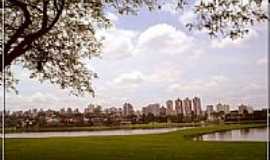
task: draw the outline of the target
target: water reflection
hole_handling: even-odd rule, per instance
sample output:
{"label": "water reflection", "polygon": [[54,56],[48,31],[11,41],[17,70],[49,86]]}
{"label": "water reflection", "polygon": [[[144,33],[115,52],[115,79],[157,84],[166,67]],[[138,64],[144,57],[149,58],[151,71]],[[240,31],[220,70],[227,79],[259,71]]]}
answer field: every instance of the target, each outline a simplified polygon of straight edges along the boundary
{"label": "water reflection", "polygon": [[235,130],[226,131],[222,132],[218,132],[202,135],[194,138],[194,140],[205,141],[257,141],[266,142],[267,140],[267,129],[266,127],[264,128],[250,128]]}
{"label": "water reflection", "polygon": [[14,133],[9,133],[4,136],[7,138],[40,138],[59,137],[76,137],[95,136],[103,136],[122,135],[133,135],[150,134],[154,134],[165,133],[173,131],[186,129],[190,128],[194,128],[192,127],[184,127],[180,128],[170,128],[150,129],[136,129],[126,130],[122,129],[118,130],[102,131],[83,131],[63,132],[34,132]]}

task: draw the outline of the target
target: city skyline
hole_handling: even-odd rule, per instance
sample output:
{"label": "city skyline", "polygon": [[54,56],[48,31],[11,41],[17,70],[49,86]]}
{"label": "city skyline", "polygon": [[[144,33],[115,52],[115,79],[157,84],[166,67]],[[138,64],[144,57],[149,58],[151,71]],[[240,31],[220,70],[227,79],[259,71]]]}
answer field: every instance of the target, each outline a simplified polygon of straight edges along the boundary
{"label": "city skyline", "polygon": [[164,104],[154,103],[146,105],[140,110],[136,110],[131,103],[125,103],[121,106],[116,107],[104,108],[100,105],[90,104],[81,111],[77,108],[61,108],[60,110],[50,109],[51,110],[36,109],[36,108],[24,111],[7,111],[5,114],[7,121],[6,126],[24,129],[28,129],[34,126],[37,126],[42,128],[50,127],[77,126],[116,126],[130,124],[146,124],[151,122],[166,123],[189,123],[194,122],[196,123],[201,122],[205,123],[206,122],[235,122],[252,120],[265,121],[267,114],[267,108],[259,110],[254,109],[250,106],[242,104],[238,106],[238,109],[232,110],[229,105],[219,103],[215,105],[207,105],[206,110],[203,110],[201,104],[201,99],[198,97],[191,98],[187,97],[182,100],[178,98],[175,100],[168,99]]}
{"label": "city skyline", "polygon": [[270,2],[263,0],[107,0],[79,0],[75,1],[59,0],[4,0],[1,6],[2,24],[1,54],[0,77],[2,90],[0,94],[1,144],[0,159],[21,160],[87,160],[147,160],[151,159],[166,160],[264,160],[268,154],[270,112],[269,95],[269,30],[268,25],[270,18],[269,12]]}
{"label": "city skyline", "polygon": [[114,26],[107,31],[101,30],[96,34],[105,36],[104,49],[101,58],[94,58],[87,64],[89,68],[98,73],[99,78],[93,80],[93,86],[96,92],[96,96],[94,98],[89,95],[82,97],[78,97],[70,95],[68,90],[62,90],[57,87],[45,82],[41,84],[38,81],[29,79],[28,72],[20,67],[15,67],[16,72],[15,76],[19,78],[20,82],[17,87],[19,95],[12,93],[7,93],[6,105],[7,109],[14,110],[22,109],[33,106],[37,106],[41,108],[64,106],[77,106],[81,108],[91,102],[106,105],[112,104],[118,106],[126,102],[129,102],[137,106],[142,106],[149,103],[156,102],[160,103],[172,97],[174,98],[188,96],[201,96],[205,104],[212,104],[219,101],[234,106],[243,103],[251,105],[255,108],[267,107],[267,29],[266,24],[259,24],[251,28],[250,33],[243,38],[233,41],[229,38],[221,39],[210,39],[207,33],[195,31],[190,33],[184,26],[184,22],[187,22],[195,18],[190,9],[186,9],[183,15],[178,15],[167,10],[160,11],[155,14],[143,11],[137,16],[120,16],[112,12],[107,12],[107,16],[113,21]]}
{"label": "city skyline", "polygon": [[103,111],[114,108],[123,108],[123,112],[130,112],[130,107],[132,111],[141,111],[143,112],[145,108],[152,108],[149,110],[154,110],[158,107],[161,111],[165,107],[167,115],[168,114],[181,114],[185,115],[189,114],[193,112],[198,115],[205,111],[205,112],[209,111],[209,108],[212,108],[212,110],[217,112],[224,111],[227,113],[232,110],[238,110],[240,106],[244,107],[247,107],[253,109],[264,109],[269,107],[260,107],[260,108],[252,106],[246,103],[240,103],[234,106],[230,105],[230,104],[219,101],[215,103],[210,104],[206,104],[202,101],[201,97],[195,96],[191,97],[184,97],[170,98],[162,102],[152,102],[139,106],[132,104],[134,103],[128,102],[124,102],[120,105],[107,105],[105,106],[101,104],[97,103],[89,103],[82,107],[76,106],[66,105],[68,106],[48,106],[47,108],[41,107],[31,106],[27,108],[20,109],[14,110],[7,109],[7,111],[15,112],[18,111],[22,111],[37,110],[35,109],[42,110],[56,110],[60,111],[64,109],[68,109],[77,110],[81,112],[90,107],[95,107],[99,106],[101,107]]}

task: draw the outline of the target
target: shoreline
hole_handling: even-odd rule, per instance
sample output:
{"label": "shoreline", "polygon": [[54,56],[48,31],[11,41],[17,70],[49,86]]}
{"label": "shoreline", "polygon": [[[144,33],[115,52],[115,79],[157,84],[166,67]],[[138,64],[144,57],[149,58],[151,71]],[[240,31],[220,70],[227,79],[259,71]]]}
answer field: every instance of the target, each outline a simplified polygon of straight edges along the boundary
{"label": "shoreline", "polygon": [[[217,132],[222,132],[226,131],[235,130],[251,128],[267,128],[267,124],[249,123],[251,124],[226,124],[218,126],[218,125],[209,126],[205,128],[200,127],[198,128],[194,128],[194,130],[196,130],[191,133],[186,134],[183,136],[189,140],[193,140],[194,137],[201,136],[207,134],[209,134]],[[224,142],[222,141],[216,141],[219,142]],[[204,142],[206,142],[205,140]]]}
{"label": "shoreline", "polygon": [[150,129],[171,128],[192,127],[210,126],[213,125],[228,125],[239,124],[243,125],[248,124],[261,124],[267,126],[267,123],[263,121],[248,121],[244,122],[226,122],[218,124],[214,123],[202,123],[198,122],[190,123],[158,123],[138,124],[123,125],[115,126],[82,126],[76,127],[78,126],[72,127],[54,127],[34,128],[7,128],[5,129],[5,133],[18,133],[37,132],[35,133],[41,132],[39,133],[46,132],[68,132],[89,131],[107,131],[122,130],[143,129]]}
{"label": "shoreline", "polygon": [[171,128],[191,127],[195,127],[203,125],[200,123],[150,123],[148,124],[134,124],[130,125],[112,126],[93,126],[73,127],[57,127],[39,128],[17,129],[13,128],[9,128],[5,130],[5,133],[18,133],[37,132],[69,132],[88,131],[98,131],[123,130],[142,129],[152,129]]}

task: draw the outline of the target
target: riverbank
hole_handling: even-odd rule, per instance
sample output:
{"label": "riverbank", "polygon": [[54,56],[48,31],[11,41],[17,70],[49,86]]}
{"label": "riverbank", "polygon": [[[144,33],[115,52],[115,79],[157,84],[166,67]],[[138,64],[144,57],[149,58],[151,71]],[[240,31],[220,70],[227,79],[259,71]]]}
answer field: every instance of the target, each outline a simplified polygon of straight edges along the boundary
{"label": "riverbank", "polygon": [[7,133],[11,133],[30,132],[61,132],[65,131],[69,132],[74,131],[105,131],[110,130],[127,129],[145,129],[164,128],[169,128],[188,127],[195,127],[203,125],[202,123],[149,123],[147,124],[131,124],[127,125],[111,126],[99,126],[79,127],[56,127],[36,128],[6,128],[5,131]]}
{"label": "riverbank", "polygon": [[[11,128],[7,128],[5,129],[5,133],[11,133],[30,132],[63,132],[68,131],[66,132],[79,131],[103,131],[112,130],[127,129],[125,130],[134,129],[145,129],[164,128],[170,128],[189,127],[196,127],[200,126],[215,125],[212,123],[202,123],[198,122],[188,123],[162,123],[152,122],[154,123],[142,124],[131,124],[127,125],[111,126],[94,126],[74,127],[51,127],[41,128],[37,127],[29,128],[14,128],[16,127]],[[224,124],[262,124],[266,125],[266,121],[243,121],[239,122],[224,122]]]}
{"label": "riverbank", "polygon": [[159,160],[175,160],[179,159],[188,160],[245,160],[266,160],[266,142],[217,142],[193,141],[192,137],[202,134],[227,130],[244,128],[263,127],[262,124],[236,124],[232,125],[213,125],[205,127],[201,127],[167,133],[151,135],[112,136],[102,137],[88,137],[66,138],[31,139],[6,139],[6,160],[34,160],[38,159],[47,160],[83,160],[87,159],[96,160],[148,160],[152,159]]}
{"label": "riverbank", "polygon": [[222,125],[210,125],[207,127],[203,127],[191,129],[187,131],[186,132],[184,135],[187,139],[192,139],[197,136],[202,136],[200,135],[207,134],[217,132],[222,132],[226,131],[239,129],[252,128],[256,128],[267,127],[267,124],[226,124]]}

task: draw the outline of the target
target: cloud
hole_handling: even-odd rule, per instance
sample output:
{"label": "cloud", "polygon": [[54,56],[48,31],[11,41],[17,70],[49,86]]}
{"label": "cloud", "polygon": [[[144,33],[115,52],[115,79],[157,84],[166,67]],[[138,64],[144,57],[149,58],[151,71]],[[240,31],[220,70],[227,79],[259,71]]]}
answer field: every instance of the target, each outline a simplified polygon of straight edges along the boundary
{"label": "cloud", "polygon": [[188,24],[186,23],[190,23],[194,22],[194,21],[196,17],[196,15],[192,9],[189,10],[184,12],[185,13],[181,16],[180,16],[179,20],[181,24],[182,23],[184,25]]}
{"label": "cloud", "polygon": [[107,81],[106,86],[102,92],[106,91],[107,90],[114,90],[117,92],[125,92],[134,91],[134,89],[138,89],[141,91],[147,88],[154,88],[159,86],[163,86],[177,81],[181,76],[182,72],[175,66],[170,66],[162,64],[161,63],[160,68],[152,69],[151,73],[144,72],[137,70],[120,74],[115,77],[111,82]]}
{"label": "cloud", "polygon": [[35,93],[29,97],[29,100],[35,103],[45,103],[45,104],[49,101],[56,101],[58,100],[57,97],[53,96],[49,94],[38,92]]}
{"label": "cloud", "polygon": [[243,91],[246,92],[256,91],[267,90],[267,85],[265,84],[258,84],[258,82],[249,82],[248,84],[243,87]]}
{"label": "cloud", "polygon": [[171,0],[167,1],[164,5],[163,3],[162,8],[161,10],[164,12],[171,13],[169,14],[175,15],[179,13],[180,13],[181,10],[177,9],[178,2],[180,1],[177,0]]}
{"label": "cloud", "polygon": [[18,95],[12,94],[8,94],[6,98],[6,102],[7,110],[24,110],[32,108],[55,109],[55,110],[59,109],[63,107],[74,107],[72,108],[78,107],[83,108],[89,103],[90,95],[88,98],[87,96],[83,97],[77,97],[69,95],[68,93],[63,90],[59,90],[55,89],[56,92],[52,92],[47,90],[42,91],[38,91],[38,89],[35,90],[37,91],[32,91],[31,94],[24,94]]}
{"label": "cloud", "polygon": [[134,45],[134,40],[137,34],[135,31],[119,29],[113,27],[113,28],[106,30],[102,30],[98,31],[97,36],[101,38],[102,37],[104,37],[102,53],[102,57],[104,57],[104,59],[120,59],[128,57],[132,55],[132,52],[135,46]]}
{"label": "cloud", "polygon": [[229,79],[224,76],[220,75],[210,77],[208,80],[194,80],[182,83],[176,83],[172,84],[168,87],[168,91],[171,92],[187,91],[191,92],[206,91],[207,91],[220,88],[220,87]]}
{"label": "cloud", "polygon": [[181,78],[182,74],[183,71],[181,70],[180,66],[176,65],[169,64],[167,63],[163,63],[165,64],[160,63],[158,67],[154,69],[153,69],[152,73],[148,74],[145,77],[146,81],[150,83],[158,83],[162,84],[174,82]]}
{"label": "cloud", "polygon": [[134,51],[138,54],[164,54],[171,55],[180,54],[186,51],[192,47],[193,42],[193,38],[190,37],[183,32],[170,25],[166,24],[159,24],[152,26],[147,29],[142,33],[140,35],[138,39],[138,43],[136,47],[136,51]]}
{"label": "cloud", "polygon": [[188,36],[184,31],[178,30],[174,27],[168,24],[162,23],[164,24],[159,24],[152,26],[141,32],[130,30],[121,29],[114,27],[107,30],[100,30],[97,32],[97,36],[100,39],[104,38],[103,42],[102,55],[103,59],[115,60],[120,59],[127,58],[134,55],[165,55],[163,56],[169,55],[173,55],[182,54],[189,50],[193,48],[194,44],[194,39]]}
{"label": "cloud", "polygon": [[202,49],[199,50],[199,49],[195,50],[194,50],[192,54],[189,58],[193,61],[197,60],[198,59],[203,55],[205,54],[205,51]]}
{"label": "cloud", "polygon": [[262,57],[264,58],[259,58],[256,62],[257,65],[262,66],[267,65],[268,61],[267,57]]}
{"label": "cloud", "polygon": [[134,72],[120,74],[120,75],[116,77],[113,81],[114,84],[119,86],[122,87],[135,87],[137,86],[144,81],[144,76],[141,72],[137,71],[132,71]]}
{"label": "cloud", "polygon": [[18,95],[8,94],[7,99],[6,98],[8,108],[11,107],[25,107],[27,104],[29,108],[29,105],[36,106],[40,105],[42,106],[46,106],[58,103],[59,102],[59,98],[58,97],[48,93],[44,93],[37,91],[39,92],[35,92],[30,95]]}

